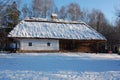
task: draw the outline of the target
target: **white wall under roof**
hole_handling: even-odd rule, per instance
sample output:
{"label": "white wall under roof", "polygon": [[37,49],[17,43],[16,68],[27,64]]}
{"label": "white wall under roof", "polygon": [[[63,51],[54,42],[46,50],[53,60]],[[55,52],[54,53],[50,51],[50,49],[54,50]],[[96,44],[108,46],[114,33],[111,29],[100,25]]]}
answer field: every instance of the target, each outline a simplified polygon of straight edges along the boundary
{"label": "white wall under roof", "polygon": [[[59,40],[55,40],[45,39],[21,39],[19,40],[20,42],[20,50],[29,50],[33,51],[31,50],[36,51],[34,50],[38,51],[42,51],[43,49],[43,51],[47,50],[45,51],[50,50],[59,50]],[[29,43],[32,43],[32,46],[29,46]],[[48,46],[48,43],[50,43],[50,46]]]}

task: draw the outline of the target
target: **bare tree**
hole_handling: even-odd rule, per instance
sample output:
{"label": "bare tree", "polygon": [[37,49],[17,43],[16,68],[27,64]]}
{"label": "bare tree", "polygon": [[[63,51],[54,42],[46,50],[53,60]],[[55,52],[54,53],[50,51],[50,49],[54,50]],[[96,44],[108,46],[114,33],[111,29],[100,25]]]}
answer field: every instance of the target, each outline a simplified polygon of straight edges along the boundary
{"label": "bare tree", "polygon": [[52,13],[53,9],[55,6],[55,5],[53,0],[33,0],[33,6],[34,16],[36,17],[40,16],[39,17],[47,18],[45,17],[52,16],[50,14]]}
{"label": "bare tree", "polygon": [[24,18],[27,17],[28,12],[28,8],[26,4],[25,3],[22,9],[23,16]]}
{"label": "bare tree", "polygon": [[32,4],[33,9],[34,17],[37,17],[41,15],[42,13],[41,14],[42,10],[42,0],[33,0],[33,6]]}
{"label": "bare tree", "polygon": [[76,3],[72,3],[68,5],[68,17],[71,21],[72,20],[78,21],[80,19],[81,9],[80,11],[80,6]]}
{"label": "bare tree", "polygon": [[89,15],[89,25],[91,26],[98,31],[99,31],[104,28],[106,27],[102,27],[106,24],[107,24],[107,21],[104,15],[100,10],[94,9],[93,9],[91,13]]}
{"label": "bare tree", "polygon": [[30,8],[29,8],[27,4],[24,4],[23,9],[22,7],[22,12],[23,18],[30,17],[32,17],[32,12]]}
{"label": "bare tree", "polygon": [[67,17],[67,8],[64,6],[62,6],[59,12],[59,18],[62,19],[66,19]]}
{"label": "bare tree", "polygon": [[62,19],[66,19],[74,21],[79,21],[84,20],[85,16],[84,17],[84,12],[81,11],[79,4],[75,3],[71,3],[67,6],[62,6],[59,12],[59,17]]}
{"label": "bare tree", "polygon": [[89,10],[85,9],[83,9],[82,11],[81,9],[80,20],[86,22],[88,25],[89,21]]}
{"label": "bare tree", "polygon": [[0,12],[3,6],[3,4],[1,0],[0,3]]}
{"label": "bare tree", "polygon": [[120,35],[119,37],[120,31],[120,18],[118,17],[117,21],[116,19],[116,24],[115,31],[118,39],[120,40]]}

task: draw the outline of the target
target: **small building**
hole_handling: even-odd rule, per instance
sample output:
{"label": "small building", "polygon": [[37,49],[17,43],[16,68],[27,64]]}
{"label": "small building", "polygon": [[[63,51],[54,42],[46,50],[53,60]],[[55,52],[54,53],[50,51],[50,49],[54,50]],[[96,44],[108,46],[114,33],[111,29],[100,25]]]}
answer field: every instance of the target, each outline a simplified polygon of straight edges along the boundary
{"label": "small building", "polygon": [[[110,34],[109,36],[109,40],[107,42],[107,46],[108,52],[111,51],[114,53],[118,53],[120,46],[120,38],[119,33],[115,32],[117,33]],[[115,37],[115,35],[116,35],[116,36]]]}
{"label": "small building", "polygon": [[59,19],[44,19],[38,18],[40,19],[33,18],[29,18],[22,21],[10,32],[8,36],[16,45],[16,50],[20,52],[49,52],[58,51],[65,52],[63,51],[76,52],[96,52],[98,49],[98,45],[96,44],[103,43],[106,41],[106,38],[95,30],[85,23],[84,22],[68,21],[63,20]]}

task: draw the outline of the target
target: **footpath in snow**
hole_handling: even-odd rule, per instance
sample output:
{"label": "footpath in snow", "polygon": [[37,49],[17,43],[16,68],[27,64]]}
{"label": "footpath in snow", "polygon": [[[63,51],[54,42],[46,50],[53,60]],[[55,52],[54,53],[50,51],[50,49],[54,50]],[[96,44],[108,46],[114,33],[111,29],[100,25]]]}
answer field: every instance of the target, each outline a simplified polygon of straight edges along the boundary
{"label": "footpath in snow", "polygon": [[116,54],[98,54],[80,53],[28,53],[22,54],[24,53],[10,54],[5,54],[1,53],[0,56],[0,80],[120,80],[120,56]]}

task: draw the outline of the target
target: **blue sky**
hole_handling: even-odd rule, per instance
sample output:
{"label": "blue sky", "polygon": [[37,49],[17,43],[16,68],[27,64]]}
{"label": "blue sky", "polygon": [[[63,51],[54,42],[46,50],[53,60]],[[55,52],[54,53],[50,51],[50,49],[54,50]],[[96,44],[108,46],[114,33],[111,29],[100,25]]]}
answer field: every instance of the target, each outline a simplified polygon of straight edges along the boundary
{"label": "blue sky", "polygon": [[105,15],[107,19],[111,22],[113,21],[114,22],[116,16],[115,15],[116,11],[114,10],[119,7],[120,7],[120,0],[54,0],[57,7],[59,8],[64,5],[67,5],[72,2],[77,3],[80,5],[81,9],[84,9],[82,8],[90,10],[94,9],[98,9],[102,11]]}
{"label": "blue sky", "polygon": [[[105,15],[105,16],[108,20],[108,21],[112,23],[113,22],[115,22],[116,16],[115,12],[116,14],[116,10],[115,9],[119,7],[120,9],[120,0],[54,0],[55,3],[58,8],[59,8],[64,5],[67,5],[72,2],[77,3],[80,5],[81,9],[88,9],[89,11],[93,9],[98,9],[102,11]],[[31,4],[29,3],[33,0],[22,0],[23,5],[25,3]]]}

